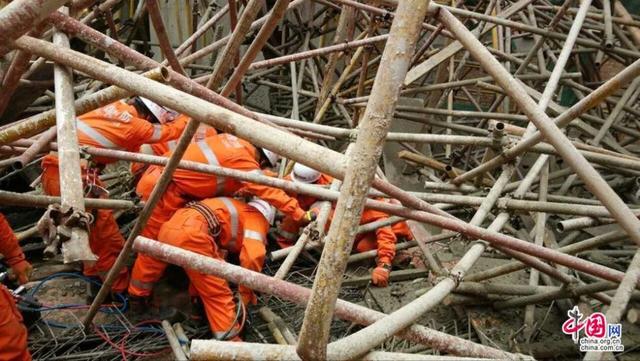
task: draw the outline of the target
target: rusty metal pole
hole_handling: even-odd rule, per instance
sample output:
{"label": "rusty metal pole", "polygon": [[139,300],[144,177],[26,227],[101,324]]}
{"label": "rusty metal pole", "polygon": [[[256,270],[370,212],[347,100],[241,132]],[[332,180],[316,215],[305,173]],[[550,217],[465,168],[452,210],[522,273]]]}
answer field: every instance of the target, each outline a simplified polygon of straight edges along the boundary
{"label": "rusty metal pole", "polygon": [[619,223],[636,243],[640,244],[640,222],[633,214],[628,207],[602,178],[589,162],[579,152],[559,129],[525,92],[517,81],[506,71],[480,42],[446,9],[438,8],[437,16],[445,25],[495,79],[500,85],[517,103],[522,110],[536,126],[544,136],[554,147],[560,155],[582,179],[589,190],[594,194],[619,222]]}
{"label": "rusty metal pole", "polygon": [[[12,60],[11,65],[5,77],[0,80],[1,87],[0,88],[0,115],[3,115],[15,91],[19,86],[21,77],[28,68],[30,60],[32,56],[29,52],[18,51]],[[40,36],[46,25],[45,23],[41,23],[33,29],[29,34],[36,37]]]}
{"label": "rusty metal pole", "polygon": [[241,45],[248,33],[253,21],[262,7],[262,2],[258,0],[249,0],[242,14],[236,27],[231,35],[231,37],[226,44],[224,49],[216,61],[213,72],[206,85],[207,88],[214,90],[221,85],[235,58],[239,51]]}
{"label": "rusty metal pole", "polygon": [[[614,1],[614,7],[615,13],[624,19],[628,21],[633,21],[633,19],[623,4],[619,1]],[[626,28],[629,32],[635,44],[640,47],[640,29],[636,27],[632,26],[627,26]]]}
{"label": "rusty metal pole", "polygon": [[[269,360],[280,360],[295,361],[302,360],[296,353],[295,346],[258,343],[220,341],[214,340],[210,340],[194,339],[192,341],[191,356],[193,360],[208,360],[225,361],[229,360],[242,361]],[[389,360],[400,361],[471,361],[472,359],[463,358],[452,356],[432,355],[414,354],[394,352],[372,351],[358,359],[362,361],[385,361]],[[341,354],[330,354],[327,359],[334,360],[342,360]],[[473,360],[482,361],[487,359],[480,358]]]}
{"label": "rusty metal pole", "polygon": [[[445,25],[472,54],[514,100],[545,137],[556,149],[562,157],[584,182],[587,189],[599,199],[635,243],[640,245],[640,221],[593,167],[576,149],[553,122],[546,115],[542,110],[536,107],[533,101],[524,90],[481,44],[454,16],[445,9],[439,9],[437,16]],[[629,288],[637,283],[640,276],[640,261],[640,253],[638,253],[625,276],[614,298],[618,304],[622,304],[622,310],[630,298]],[[613,322],[617,322],[622,313],[622,311],[612,312],[612,316],[618,316]]]}
{"label": "rusty metal pole", "polygon": [[[7,206],[40,207],[45,208],[53,204],[61,204],[61,197],[16,193],[0,190],[0,201],[3,205]],[[134,202],[123,200],[103,199],[97,198],[84,198],[83,202],[85,207],[90,208],[119,209],[130,209],[135,207]]]}
{"label": "rusty metal pole", "polygon": [[16,39],[25,34],[35,25],[39,23],[49,14],[67,2],[67,0],[14,0],[0,10],[0,57],[4,56],[10,49],[8,45],[12,40]]}
{"label": "rusty metal pole", "polygon": [[[187,94],[87,56],[73,51],[59,49],[46,42],[27,37],[23,37],[14,42],[15,46],[75,68],[93,77],[125,87],[131,91],[146,96],[155,101],[222,129],[228,129],[237,135],[254,143],[319,170],[340,178],[344,176],[345,162],[343,155],[235,113]],[[470,225],[459,220],[426,212],[414,211],[385,203],[378,206],[380,210],[467,234],[473,237],[483,239],[492,243],[535,255],[576,269],[587,270],[600,277],[613,281],[621,281],[620,273],[604,267],[560,254],[549,249],[536,247],[519,239]],[[404,192],[407,196],[400,201],[411,200],[423,207],[426,203]]]}
{"label": "rusty metal pole", "polygon": [[[337,28],[335,32],[333,43],[338,44],[350,39],[352,36],[356,17],[355,14],[355,8],[347,5],[343,5],[338,21]],[[331,89],[335,71],[340,53],[331,53],[324,71],[323,81],[320,88],[320,92],[316,106],[316,113],[319,111],[323,104]]]}
{"label": "rusty metal pole", "polygon": [[[181,267],[193,269],[199,272],[223,278],[232,283],[244,285],[259,292],[274,295],[300,305],[306,305],[311,295],[311,290],[301,286],[248,270],[238,266],[143,237],[137,237],[134,244],[135,250],[163,261],[177,265]],[[423,343],[441,351],[458,355],[504,359],[518,359],[517,355],[475,343],[418,325],[412,325],[397,336],[414,342]],[[367,325],[383,318],[385,314],[339,299],[336,304],[336,317],[360,324]]]}
{"label": "rusty metal pole", "polygon": [[146,0],[146,6],[159,42],[161,50],[170,66],[177,72],[183,75],[186,74],[176,55],[169,40],[158,5],[157,0]]}
{"label": "rusty metal pole", "polygon": [[[76,116],[73,105],[74,100],[73,83],[73,77],[71,69],[63,65],[55,64],[54,69],[55,99],[57,124],[58,154],[60,161],[60,182],[61,206],[65,209],[71,209],[78,212],[84,212],[84,190],[80,164],[80,155],[76,127]],[[90,249],[87,229],[82,227],[72,227],[70,239],[61,244],[63,257],[65,263],[80,261],[93,261],[97,259]],[[69,48],[69,40],[65,34],[56,30],[53,35],[53,42],[55,46],[62,48]],[[63,8],[63,12],[68,12],[68,8]]]}
{"label": "rusty metal pole", "polygon": [[[623,86],[627,84],[640,75],[640,58],[583,98],[577,103],[554,119],[555,124],[560,128],[564,127],[590,109],[594,107]],[[453,179],[451,183],[459,184],[498,167],[512,160],[543,140],[543,136],[538,130],[534,134],[519,141],[514,147],[507,149],[498,156],[463,174]]]}
{"label": "rusty metal pole", "polygon": [[373,86],[369,102],[360,125],[360,134],[350,155],[341,191],[341,195],[336,206],[335,215],[327,236],[315,279],[311,297],[307,306],[298,344],[297,352],[304,360],[322,360],[326,358],[326,346],[329,339],[329,330],[335,307],[337,296],[361,214],[369,185],[375,176],[375,171],[382,149],[383,141],[388,131],[398,98],[400,89],[410,63],[428,6],[428,1],[420,0],[406,0],[399,5]]}
{"label": "rusty metal pole", "polygon": [[51,127],[50,129],[42,133],[38,139],[24,152],[20,155],[12,165],[14,169],[20,169],[29,163],[46,147],[54,140],[57,135],[57,131],[56,127]]}
{"label": "rusty metal pole", "polygon": [[273,5],[266,21],[260,29],[258,33],[238,64],[236,66],[233,73],[221,92],[222,96],[226,96],[241,83],[242,78],[255,58],[262,49],[264,45],[271,36],[276,27],[284,16],[286,14],[287,8],[291,0],[277,0],[274,5]]}

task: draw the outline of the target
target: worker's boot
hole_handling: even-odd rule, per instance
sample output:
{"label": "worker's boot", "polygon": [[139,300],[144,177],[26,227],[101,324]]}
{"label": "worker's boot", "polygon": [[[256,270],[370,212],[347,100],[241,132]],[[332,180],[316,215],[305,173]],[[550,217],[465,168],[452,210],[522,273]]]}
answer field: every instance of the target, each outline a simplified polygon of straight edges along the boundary
{"label": "worker's boot", "polygon": [[136,315],[141,315],[149,311],[150,307],[150,297],[141,297],[129,295],[128,302],[129,300],[129,313]]}
{"label": "worker's boot", "polygon": [[191,310],[190,319],[194,324],[199,325],[204,325],[207,320],[205,311],[204,306],[200,298],[201,297],[191,297]]}
{"label": "worker's boot", "polygon": [[[87,278],[90,280],[87,283],[86,296],[86,300],[87,304],[91,304],[97,296],[102,285],[102,281],[99,277],[91,276]],[[115,298],[110,291],[103,301],[103,303],[108,304],[113,302]]]}
{"label": "worker's boot", "polygon": [[150,297],[141,297],[129,295],[129,309],[127,315],[130,320],[145,320],[149,319],[166,320],[172,323],[180,322],[185,319],[185,315],[179,311],[174,307],[159,307],[152,305]]}

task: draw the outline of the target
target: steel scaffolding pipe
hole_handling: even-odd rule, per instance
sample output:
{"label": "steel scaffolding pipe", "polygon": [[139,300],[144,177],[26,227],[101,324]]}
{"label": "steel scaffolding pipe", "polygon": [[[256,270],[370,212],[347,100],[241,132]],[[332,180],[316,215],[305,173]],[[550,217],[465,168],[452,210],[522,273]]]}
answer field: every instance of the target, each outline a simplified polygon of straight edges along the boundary
{"label": "steel scaffolding pipe", "polygon": [[[197,340],[192,340],[191,349],[191,359],[196,360],[228,360],[232,359],[238,361],[273,360],[303,360],[297,355],[295,346],[255,343],[244,343],[228,342],[213,340]],[[475,360],[482,361],[482,358],[472,358],[451,356],[433,355],[407,354],[394,352],[372,351],[358,359],[365,361],[381,361],[385,360],[410,361],[468,361]],[[341,360],[345,358],[339,353],[331,353],[326,356],[332,360]]]}
{"label": "steel scaffolding pipe", "polygon": [[[320,299],[331,307],[331,297],[309,296],[326,286],[355,301],[360,287],[387,315],[335,300],[335,315],[348,321],[331,324],[332,343],[325,349],[326,320],[306,320],[299,348],[318,358],[408,358],[430,348],[429,352],[491,358],[519,357],[468,342],[455,321],[449,336],[418,325],[436,306],[455,307],[459,317],[471,310],[469,331],[475,331],[485,346],[507,342],[502,336],[488,341],[482,314],[523,307],[518,330],[508,342],[516,351],[529,342],[532,355],[556,355],[576,349],[548,344],[536,327],[544,307],[555,301],[546,314],[565,313],[577,304],[585,315],[602,307],[610,323],[622,318],[630,301],[640,300],[640,255],[619,221],[627,221],[625,228],[636,227],[640,204],[640,132],[637,128],[640,63],[640,18],[629,13],[619,1],[563,0],[561,6],[548,6],[520,0],[430,5],[432,17],[402,24],[416,26],[417,52],[398,51],[395,58],[408,59],[407,73],[392,79],[395,69],[383,60],[399,43],[391,38],[407,3],[391,0],[368,4],[351,0],[279,0],[265,7],[263,2],[197,3],[191,10],[151,0],[139,1],[137,8],[126,9],[121,0],[74,0],[70,16],[61,11],[45,12],[0,47],[14,50],[0,59],[0,108],[12,109],[0,119],[0,184],[11,191],[19,178],[37,186],[37,158],[58,148],[55,129],[71,119],[55,118],[55,97],[63,96],[47,69],[74,69],[76,102],[64,105],[79,115],[135,93],[193,118],[171,158],[81,146],[82,158],[102,158],[156,165],[164,172],[145,205],[121,200],[80,198],[87,208],[109,207],[140,217],[123,230],[129,239],[84,320],[88,327],[117,272],[122,266],[173,170],[179,168],[283,190],[324,203],[322,217],[338,202],[355,200],[348,210],[354,224],[342,238],[367,231],[366,241],[380,228],[406,220],[414,239],[398,241],[389,276],[390,288],[364,289],[380,280],[380,269],[361,277],[365,264],[344,264],[366,260],[370,268],[378,250],[356,253],[349,247],[328,249],[320,260],[337,259],[335,266],[318,268],[296,259],[305,250],[312,261],[325,246],[321,223],[312,233],[304,231],[295,247],[270,252],[269,270],[278,270],[275,278],[242,273],[239,282],[252,281],[257,290],[276,289],[275,298],[265,291],[261,302],[273,312],[267,324],[279,344],[295,345],[297,336],[283,338],[272,317],[299,326],[302,308]],[[334,177],[335,182],[358,175],[357,182],[346,183],[349,198],[334,189],[180,159],[199,121],[286,156],[279,175],[291,173],[296,160]],[[226,358],[299,357],[295,347],[202,343],[212,356]],[[342,150],[380,134],[387,123],[372,133],[363,113],[366,106],[393,109],[396,95],[402,97],[391,114],[394,130],[376,139],[356,162]],[[11,221],[26,210],[61,202],[60,198],[0,191],[0,202]],[[117,161],[101,176],[116,199],[133,194],[131,179]],[[389,305],[377,294],[394,294],[414,277],[424,278],[423,289],[402,296],[403,306]],[[56,29],[73,39],[84,55],[47,42]],[[329,283],[316,282],[312,290],[276,280],[282,277],[306,283],[321,273],[334,274]],[[509,284],[484,281],[524,269],[529,274],[525,282]],[[361,225],[356,213],[362,205],[370,215],[382,211],[389,217]],[[384,345],[412,355],[370,352],[394,335],[400,336]],[[354,173],[346,171],[369,161],[383,144],[385,157]],[[153,25],[159,29],[156,43],[145,40]],[[241,272],[218,264],[216,275]],[[485,269],[482,260],[497,258],[500,265]],[[144,54],[161,52],[169,60],[157,61]],[[385,99],[378,90],[382,84],[394,90]],[[70,349],[56,353],[54,357],[80,356]],[[347,229],[347,221],[334,218],[334,227]],[[273,304],[295,300],[295,310]],[[20,240],[33,236],[33,227],[19,235]],[[627,204],[608,197],[613,189]],[[189,349],[171,339],[176,352]],[[244,326],[260,332],[262,324],[251,323]],[[419,270],[400,270],[408,261]],[[194,17],[182,23],[183,9]],[[42,355],[36,339],[34,358]],[[589,353],[585,359],[594,360],[603,356]],[[201,262],[183,258],[183,265]],[[415,229],[416,221],[430,228]],[[3,6],[0,17],[12,8]],[[246,341],[257,342],[248,332]],[[174,18],[166,7],[177,10]]]}
{"label": "steel scaffolding pipe", "polygon": [[[230,282],[244,285],[262,293],[271,294],[303,306],[307,304],[311,294],[311,290],[285,281],[280,280],[215,259],[204,256],[143,237],[137,237],[134,243],[134,250],[147,254],[157,259],[183,267],[193,269],[203,273],[223,278]],[[397,336],[417,342],[425,343],[440,351],[463,356],[518,359],[516,355],[465,340],[418,325],[413,325]],[[384,317],[384,314],[343,300],[337,299],[335,309],[335,316],[356,323],[366,325]]]}
{"label": "steel scaffolding pipe", "polygon": [[[80,165],[80,155],[76,127],[76,116],[74,109],[73,75],[70,69],[62,65],[55,64],[54,71],[55,97],[57,126],[58,154],[60,165],[59,179],[62,208],[76,212],[84,212],[84,188]],[[61,247],[64,263],[68,263],[80,261],[93,261],[97,259],[89,245],[89,235],[87,229],[81,226],[76,226],[71,228],[70,238],[61,244]],[[70,46],[68,37],[60,31],[55,31],[53,35],[53,44],[62,49],[68,49]],[[68,12],[66,6],[63,11]]]}
{"label": "steel scaffolding pipe", "polygon": [[8,46],[12,40],[16,39],[25,34],[35,25],[39,23],[49,14],[66,3],[68,0],[14,0],[0,10],[0,57],[4,56],[10,49]]}
{"label": "steel scaffolding pipe", "polygon": [[360,133],[350,153],[333,221],[325,239],[325,245],[315,278],[311,297],[307,305],[298,343],[297,352],[304,360],[322,360],[327,358],[326,346],[329,340],[329,331],[343,274],[347,266],[348,252],[352,247],[355,235],[354,231],[358,226],[367,195],[367,191],[375,176],[376,166],[382,151],[383,140],[390,127],[392,118],[399,95],[399,91],[413,56],[421,27],[430,1],[420,0],[408,0],[400,4],[390,30],[389,36],[371,92],[371,97],[360,124]]}
{"label": "steel scaffolding pipe", "polygon": [[[621,273],[574,257],[569,257],[551,249],[536,246],[524,241],[489,230],[467,224],[461,221],[432,214],[427,212],[414,210],[398,205],[390,204],[385,202],[368,199],[364,206],[402,217],[438,226],[447,229],[459,232],[474,238],[483,239],[491,243],[523,252],[584,271],[615,282],[621,279]],[[294,193],[307,194],[326,200],[338,200],[338,193],[331,190],[260,175],[249,172],[245,172],[206,165],[201,163],[185,161],[180,161],[180,165],[184,168],[258,183],[281,188]],[[88,148],[87,151],[96,156],[111,156],[118,155],[118,159],[147,162],[153,164],[166,164],[168,158],[148,155],[101,149],[92,149]]]}
{"label": "steel scaffolding pipe", "polygon": [[[25,207],[40,207],[45,208],[53,204],[61,204],[61,197],[40,195],[36,195],[10,192],[0,190],[0,201],[3,205]],[[84,207],[88,208],[107,209],[119,209],[128,210],[136,207],[134,202],[123,200],[117,200],[93,198],[84,198]]]}

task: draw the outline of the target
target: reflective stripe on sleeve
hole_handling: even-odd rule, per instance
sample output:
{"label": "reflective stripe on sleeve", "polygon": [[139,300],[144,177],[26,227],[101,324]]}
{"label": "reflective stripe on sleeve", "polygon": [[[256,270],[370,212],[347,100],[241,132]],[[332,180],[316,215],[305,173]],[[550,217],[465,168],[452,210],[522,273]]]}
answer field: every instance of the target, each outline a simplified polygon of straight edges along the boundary
{"label": "reflective stripe on sleeve", "polygon": [[118,150],[122,150],[125,149],[115,144],[99,132],[94,129],[80,119],[77,119],[77,129],[83,132],[87,136],[94,140],[104,148]]}

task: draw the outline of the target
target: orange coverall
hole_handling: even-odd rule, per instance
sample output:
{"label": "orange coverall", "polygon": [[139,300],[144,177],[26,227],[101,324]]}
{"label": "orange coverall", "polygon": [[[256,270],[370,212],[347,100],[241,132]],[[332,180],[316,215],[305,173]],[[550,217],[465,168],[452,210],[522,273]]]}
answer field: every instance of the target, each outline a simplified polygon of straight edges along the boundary
{"label": "orange coverall", "polygon": [[[4,285],[0,284],[0,360],[31,360],[30,354],[27,348],[27,330],[22,321],[22,316],[19,311],[12,296]],[[4,257],[6,262],[10,267],[26,259],[13,232],[4,216],[0,213],[0,252]]]}
{"label": "orange coverall", "polygon": [[[153,152],[153,155],[160,156],[164,156],[168,153],[173,151],[177,145],[178,139],[174,139],[166,142],[148,144]],[[216,129],[207,125],[201,124],[192,138],[192,142],[196,142],[204,139],[204,138],[218,134]],[[131,173],[138,177],[145,169],[147,164],[135,162],[131,164]],[[175,119],[177,121],[184,117],[187,123],[190,119],[188,116],[181,114]]]}
{"label": "orange coverall", "polygon": [[[301,223],[288,216],[286,216],[282,221],[277,229],[277,235],[278,233],[277,241],[281,248],[285,248],[291,246],[296,240],[301,227]],[[310,209],[318,200],[317,198],[309,195],[290,193],[290,195],[296,198],[303,209]],[[322,185],[330,185],[333,180],[331,176],[322,173],[319,179],[313,184]],[[292,179],[291,175],[288,175],[283,179],[291,181]]]}
{"label": "orange coverall", "polygon": [[[218,196],[230,196],[237,193],[254,195],[268,202],[287,215],[298,221],[304,217],[305,211],[299,206],[298,201],[279,189],[253,183],[182,169],[176,169],[171,182],[153,211],[142,235],[149,238],[156,239],[162,224],[170,219],[174,212],[190,200],[208,198]],[[258,150],[248,142],[227,133],[213,136],[189,145],[182,159],[202,163],[244,171],[262,172],[258,162]],[[162,166],[150,166],[145,172],[137,186],[136,190],[144,201],[148,198],[162,171]]]}
{"label": "orange coverall", "polygon": [[[375,232],[369,232],[356,235],[353,248],[358,253],[377,249],[378,253],[378,263],[391,264],[395,256],[397,239],[395,230],[391,226],[386,226],[377,229]],[[360,225],[388,218],[388,214],[372,209],[364,209],[360,221]],[[288,242],[284,239],[278,239],[278,243],[281,248],[286,248],[292,246],[295,239],[291,242]],[[399,222],[405,225],[398,228],[399,235],[404,236],[405,230],[409,236],[411,234],[405,222]],[[328,229],[330,222],[327,222]]]}
{"label": "orange coverall", "polygon": [[[383,263],[391,265],[396,253],[396,245],[397,239],[393,229],[389,226],[379,228],[373,232],[369,232],[357,235],[354,242],[354,248],[358,253],[377,249],[378,253],[377,258],[378,259],[377,264]],[[388,218],[388,214],[372,209],[364,209],[362,215],[360,225]]]}
{"label": "orange coverall", "polygon": [[[239,255],[240,266],[258,272],[262,270],[266,252],[266,235],[269,228],[268,222],[260,212],[246,203],[227,197],[208,198],[199,202],[210,210],[219,222],[218,234],[214,237],[210,232],[208,223],[200,211],[188,207],[179,209],[160,229],[158,241],[213,258],[223,260],[227,252]],[[185,269],[193,287],[201,298],[213,333],[219,339],[231,328],[239,328],[234,322],[236,316],[236,307],[231,289],[225,280],[217,277],[200,273],[190,269]],[[166,263],[140,253],[135,264],[143,263],[146,267],[134,267],[128,293],[140,297],[150,296],[154,283],[160,279],[166,267]],[[250,289],[240,285],[239,289],[244,303],[255,303],[255,297]]]}
{"label": "orange coverall", "polygon": [[[301,224],[295,221],[290,217],[285,217],[277,228],[278,237],[277,242],[281,248],[291,247],[294,244],[298,236]],[[413,237],[405,221],[392,224],[391,229],[395,236],[394,238],[405,238],[412,241]],[[313,208],[313,206],[319,200],[313,196],[291,193],[291,195],[296,197],[300,205],[305,209]],[[364,209],[361,224],[370,223],[366,219],[378,220],[389,216],[382,212]],[[320,178],[313,184],[322,185],[329,185],[334,179],[330,176],[322,173]],[[292,180],[291,175],[289,175],[284,179]],[[394,256],[396,239],[393,240],[394,248]],[[389,238],[383,234],[382,238]],[[370,249],[376,249],[374,247]]]}
{"label": "orange coverall", "polygon": [[[155,142],[162,142],[179,137],[186,124],[186,119],[177,120],[167,125],[152,124],[146,120],[139,117],[135,107],[119,101],[80,116],[77,123],[79,145],[110,149],[125,150],[132,152],[137,152],[142,144]],[[94,265],[85,264],[84,274],[88,276],[96,276],[103,278],[112,266],[124,244],[124,240],[111,210],[100,209],[95,212],[96,219],[90,228],[89,242],[91,250],[98,258]],[[59,160],[56,154],[50,154],[43,158],[41,166],[43,170],[41,181],[45,194],[56,196],[60,196],[59,167]],[[103,186],[98,177],[98,169],[93,169],[82,164],[81,169],[85,186],[89,183]],[[123,269],[119,277],[112,286],[112,290],[116,292],[124,291],[127,286],[127,270]],[[91,160],[100,167],[115,161],[114,159],[98,157]]]}

